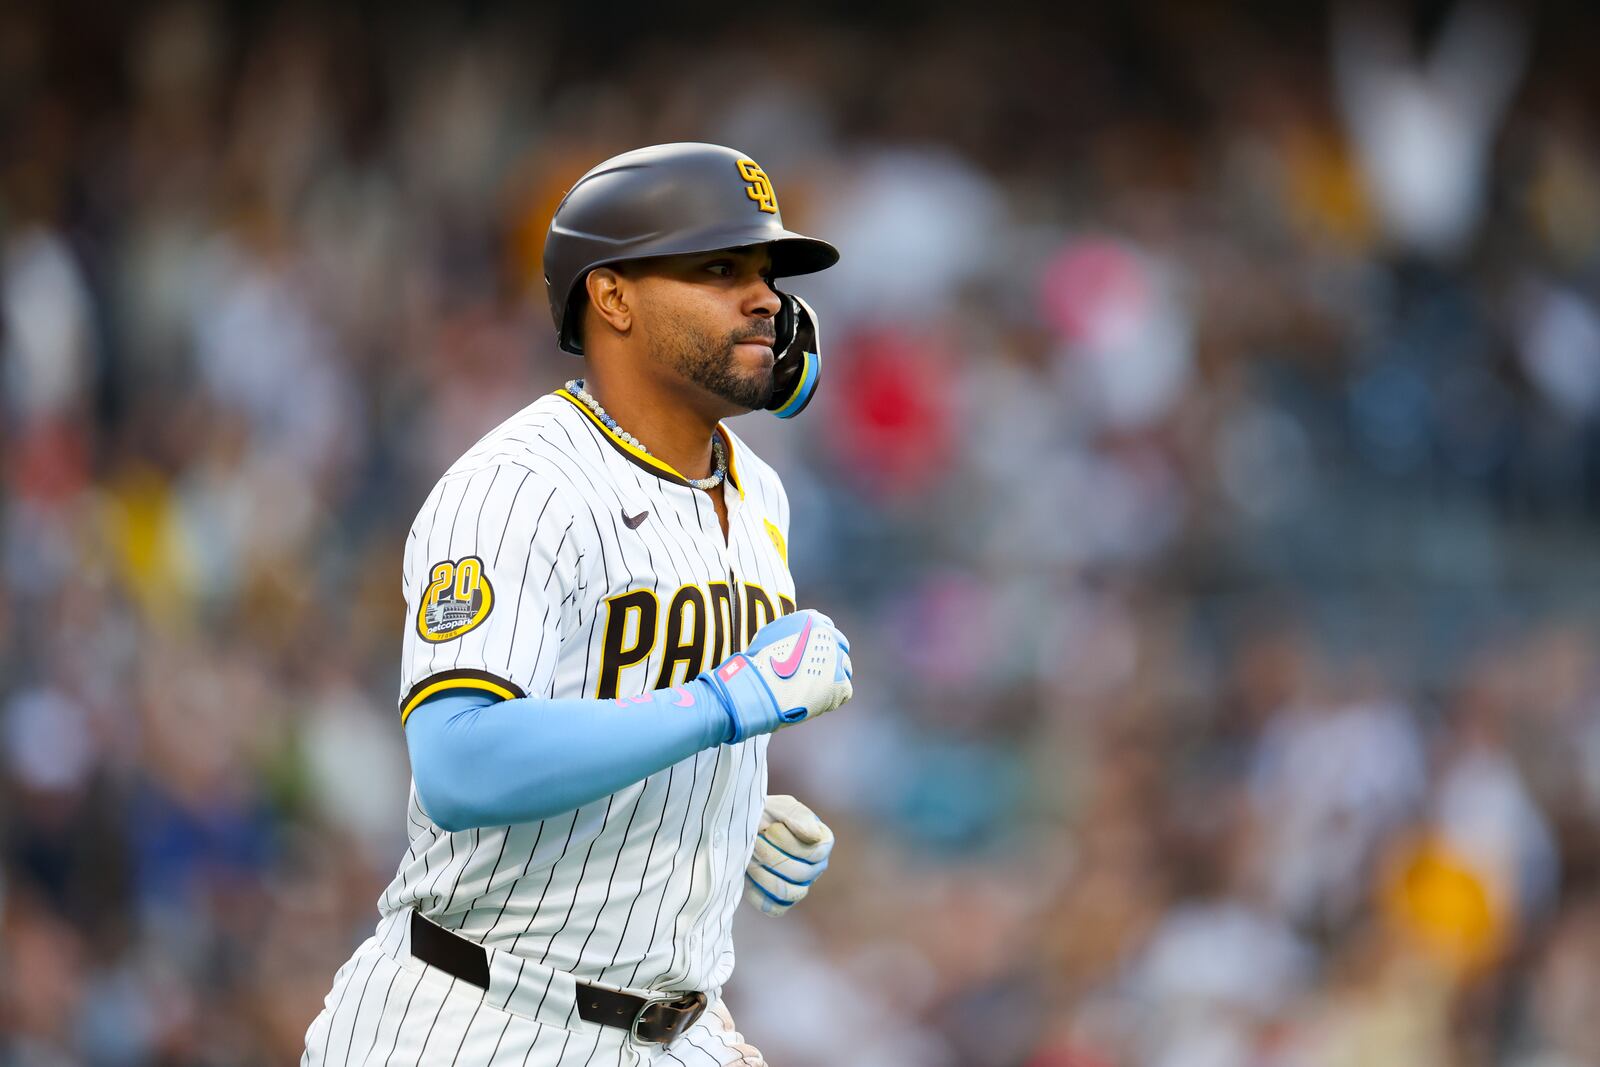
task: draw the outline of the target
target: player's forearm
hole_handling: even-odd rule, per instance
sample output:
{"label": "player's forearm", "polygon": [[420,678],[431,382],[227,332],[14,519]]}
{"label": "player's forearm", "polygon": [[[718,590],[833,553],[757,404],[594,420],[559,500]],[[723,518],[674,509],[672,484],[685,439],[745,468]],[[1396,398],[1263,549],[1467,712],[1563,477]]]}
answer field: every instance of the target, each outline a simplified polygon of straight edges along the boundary
{"label": "player's forearm", "polygon": [[438,825],[450,831],[539,820],[583,806],[728,739],[730,719],[703,681],[676,689],[660,691],[627,701],[526,698],[498,701],[486,694],[465,690],[447,691],[421,704],[407,717],[405,732],[418,794],[425,810]]}

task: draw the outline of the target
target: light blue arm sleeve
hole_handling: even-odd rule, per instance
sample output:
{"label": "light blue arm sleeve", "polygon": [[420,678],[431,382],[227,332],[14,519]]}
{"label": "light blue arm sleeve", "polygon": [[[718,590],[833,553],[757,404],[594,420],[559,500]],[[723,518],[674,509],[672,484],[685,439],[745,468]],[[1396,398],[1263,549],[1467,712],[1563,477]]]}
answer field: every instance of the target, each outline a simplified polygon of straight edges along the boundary
{"label": "light blue arm sleeve", "polygon": [[718,697],[704,681],[694,680],[684,686],[624,700],[522,698],[499,701],[479,690],[447,690],[420,704],[407,717],[404,729],[419,799],[432,820],[448,831],[535,821],[580,807],[727,740],[731,734],[731,720]]}

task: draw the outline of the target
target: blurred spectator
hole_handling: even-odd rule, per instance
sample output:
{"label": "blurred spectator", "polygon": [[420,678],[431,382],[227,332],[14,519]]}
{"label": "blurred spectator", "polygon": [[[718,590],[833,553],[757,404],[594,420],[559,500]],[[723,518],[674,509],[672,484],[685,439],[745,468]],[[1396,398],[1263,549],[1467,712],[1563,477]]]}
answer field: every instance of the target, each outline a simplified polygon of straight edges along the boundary
{"label": "blurred spectator", "polygon": [[1390,235],[1402,251],[1449,259],[1461,254],[1480,226],[1488,194],[1487,168],[1492,142],[1524,64],[1526,34],[1519,15],[1487,0],[1469,0],[1449,8],[1434,40],[1419,44],[1408,38],[1397,13],[1370,5],[1342,5],[1335,19],[1334,68],[1347,123],[1362,159],[1369,185]]}

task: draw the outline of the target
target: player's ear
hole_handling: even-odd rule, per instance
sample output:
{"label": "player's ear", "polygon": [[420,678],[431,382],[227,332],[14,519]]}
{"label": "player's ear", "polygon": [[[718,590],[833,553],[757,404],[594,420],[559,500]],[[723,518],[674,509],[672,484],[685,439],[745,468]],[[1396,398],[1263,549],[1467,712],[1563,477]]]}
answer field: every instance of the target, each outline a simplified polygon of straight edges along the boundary
{"label": "player's ear", "polygon": [[610,267],[598,267],[590,272],[585,280],[591,311],[605,326],[618,333],[625,334],[631,330],[633,310],[629,302],[630,293],[626,278],[618,269]]}

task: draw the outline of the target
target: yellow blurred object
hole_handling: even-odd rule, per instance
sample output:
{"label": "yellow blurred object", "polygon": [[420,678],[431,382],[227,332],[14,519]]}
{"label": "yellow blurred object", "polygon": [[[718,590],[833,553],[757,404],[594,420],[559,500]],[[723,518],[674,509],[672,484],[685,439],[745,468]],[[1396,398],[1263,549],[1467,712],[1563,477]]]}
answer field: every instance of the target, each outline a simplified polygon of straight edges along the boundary
{"label": "yellow blurred object", "polygon": [[1509,911],[1482,873],[1474,869],[1466,858],[1437,837],[1426,837],[1402,849],[1385,873],[1381,893],[1384,915],[1404,939],[1459,974],[1471,973],[1496,958],[1509,936]]}
{"label": "yellow blurred object", "polygon": [[524,287],[538,295],[543,295],[543,260],[544,244],[549,224],[566,193],[590,165],[586,151],[593,152],[593,162],[613,153],[597,148],[573,146],[556,150],[547,145],[535,161],[528,161],[513,184],[508,219],[510,234],[507,244],[511,273]]}
{"label": "yellow blurred object", "polygon": [[1284,152],[1289,201],[1296,220],[1307,233],[1322,235],[1350,249],[1364,249],[1370,246],[1376,233],[1371,207],[1363,187],[1359,170],[1345,143],[1330,135],[1303,129],[1294,131],[1287,137]]}
{"label": "yellow blurred object", "polygon": [[171,624],[187,616],[192,593],[192,570],[181,547],[182,533],[175,514],[175,500],[168,481],[152,468],[141,466],[129,469],[108,485],[103,501],[101,524],[105,541],[125,583],[147,619],[158,624]]}

